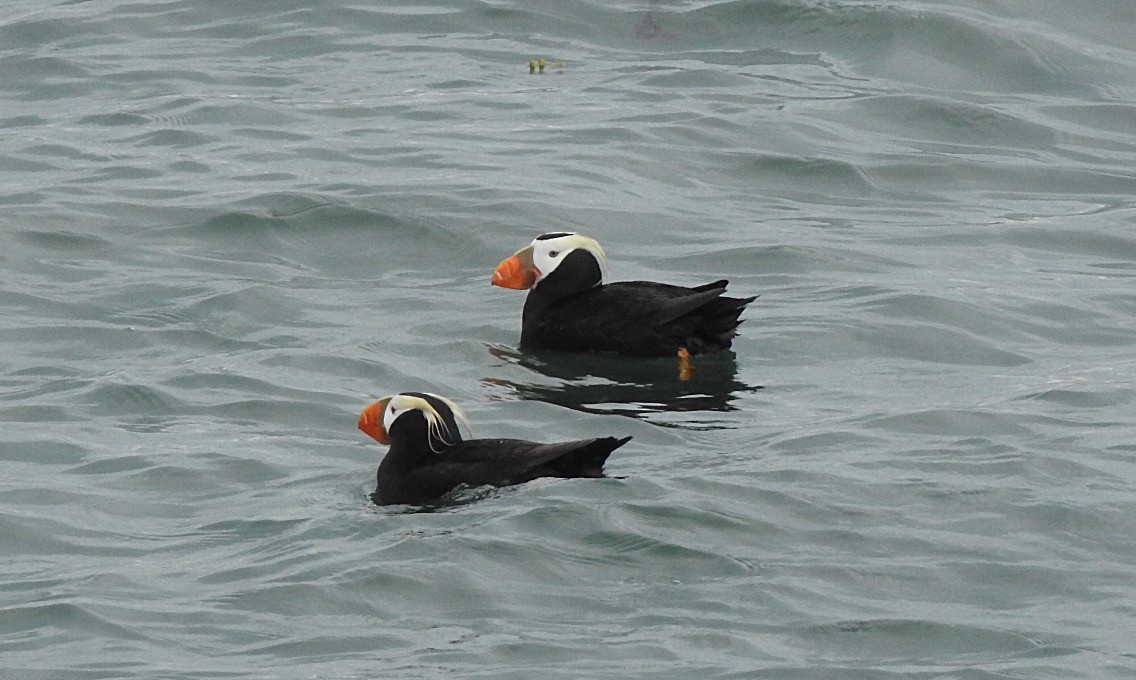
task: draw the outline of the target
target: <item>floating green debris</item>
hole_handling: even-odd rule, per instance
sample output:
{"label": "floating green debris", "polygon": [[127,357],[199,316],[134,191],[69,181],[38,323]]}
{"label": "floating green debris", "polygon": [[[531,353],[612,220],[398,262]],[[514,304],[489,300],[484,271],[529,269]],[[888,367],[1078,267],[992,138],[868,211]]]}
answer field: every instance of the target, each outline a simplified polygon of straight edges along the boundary
{"label": "floating green debris", "polygon": [[[538,58],[536,59],[530,59],[528,63],[530,74],[545,74],[546,61],[542,58]],[[553,68],[558,69],[557,73],[563,73],[563,61],[558,61],[552,64]]]}

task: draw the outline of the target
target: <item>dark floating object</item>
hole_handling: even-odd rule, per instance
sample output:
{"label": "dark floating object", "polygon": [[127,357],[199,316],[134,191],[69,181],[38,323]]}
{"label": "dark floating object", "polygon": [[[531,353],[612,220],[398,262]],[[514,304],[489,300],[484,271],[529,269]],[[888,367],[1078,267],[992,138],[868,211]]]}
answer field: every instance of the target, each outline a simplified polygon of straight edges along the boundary
{"label": "dark floating object", "polygon": [[688,357],[729,349],[736,334],[741,312],[757,297],[737,298],[723,296],[729,281],[721,280],[691,288],[649,281],[603,283],[602,266],[605,256],[598,242],[577,233],[557,232],[538,236],[532,243],[498,264],[490,283],[506,288],[531,289],[524,304],[520,348],[525,351],[540,350],[608,352],[637,357],[679,357],[679,379],[689,379],[693,370]]}
{"label": "dark floating object", "polygon": [[547,444],[514,439],[486,439],[462,440],[458,422],[469,425],[464,415],[452,401],[430,393],[406,392],[381,399],[367,406],[359,416],[358,427],[379,442],[390,446],[377,471],[376,488],[371,498],[378,505],[410,504],[421,505],[436,501],[459,487],[510,486],[545,477],[568,478],[603,477],[603,467],[609,454],[632,438],[605,437]]}

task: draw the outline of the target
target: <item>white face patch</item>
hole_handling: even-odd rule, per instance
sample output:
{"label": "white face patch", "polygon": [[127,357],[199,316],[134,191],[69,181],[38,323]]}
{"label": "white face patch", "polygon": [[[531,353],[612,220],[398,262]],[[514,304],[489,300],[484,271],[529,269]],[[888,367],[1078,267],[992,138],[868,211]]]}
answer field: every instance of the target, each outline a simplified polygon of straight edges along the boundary
{"label": "white face patch", "polygon": [[573,233],[549,239],[535,239],[531,245],[533,253],[532,257],[534,266],[541,272],[538,281],[548,276],[564,259],[569,252],[578,249],[586,250],[594,256],[603,271],[605,262],[605,256],[602,249],[596,241],[580,234]]}
{"label": "white face patch", "polygon": [[[401,395],[394,395],[390,399],[383,413],[383,428],[386,432],[390,431],[392,425],[399,416],[404,412],[414,407],[411,403],[412,398]],[[421,402],[423,400],[413,400]]]}
{"label": "white face patch", "polygon": [[[449,434],[445,420],[428,401],[419,397],[402,394],[391,396],[383,414],[383,429],[388,432],[395,421],[406,412],[412,410],[417,410],[423,413],[427,422],[428,438],[431,449],[437,451],[434,441],[448,439]],[[432,393],[426,393],[444,403],[452,412],[456,423],[465,425],[468,432],[469,422],[464,413],[455,403],[448,399]]]}

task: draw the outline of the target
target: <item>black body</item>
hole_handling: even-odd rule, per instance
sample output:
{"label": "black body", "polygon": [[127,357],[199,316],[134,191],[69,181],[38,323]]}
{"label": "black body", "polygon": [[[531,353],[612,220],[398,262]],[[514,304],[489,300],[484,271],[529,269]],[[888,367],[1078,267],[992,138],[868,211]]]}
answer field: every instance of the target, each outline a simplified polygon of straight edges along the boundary
{"label": "black body", "polygon": [[[462,440],[456,426],[442,439],[429,437],[426,420],[421,411],[407,411],[394,422],[389,432],[390,448],[378,468],[376,489],[371,498],[378,505],[410,504],[420,505],[432,502],[460,486],[510,486],[543,477],[575,478],[580,477],[602,477],[604,464],[611,452],[631,439],[608,437],[547,444],[511,439]],[[447,409],[439,412],[452,423],[452,416]]]}
{"label": "black body", "polygon": [[599,265],[592,253],[579,249],[566,255],[564,261],[529,292],[523,309],[521,350],[547,350],[609,352],[638,357],[672,357],[683,347],[693,355],[729,349],[737,332],[740,314],[755,297],[733,298],[723,296],[729,281],[723,280],[691,288],[654,282],[636,281],[596,285],[602,280]]}

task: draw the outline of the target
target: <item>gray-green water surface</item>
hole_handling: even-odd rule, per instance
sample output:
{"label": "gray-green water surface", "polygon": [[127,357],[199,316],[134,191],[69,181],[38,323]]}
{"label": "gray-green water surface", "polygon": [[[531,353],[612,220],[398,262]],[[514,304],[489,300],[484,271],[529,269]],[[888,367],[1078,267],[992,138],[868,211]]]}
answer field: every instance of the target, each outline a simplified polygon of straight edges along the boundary
{"label": "gray-green water surface", "polygon": [[[11,1],[0,14],[0,638],[0,676],[27,679],[160,678],[809,678],[854,679],[1132,678],[1136,672],[1136,53],[1136,4],[1098,1],[817,2],[800,0],[580,2],[454,0],[407,2]],[[677,382],[671,363],[522,355],[516,348],[523,295],[488,286],[492,267],[541,231],[580,230],[605,245],[611,277],[697,284],[728,277],[736,295],[757,295],[732,354],[700,360],[693,381]],[[610,434],[635,436],[610,459],[608,480],[536,481],[430,513],[374,508],[366,499],[383,449],[354,428],[359,409],[377,396],[410,389],[441,392],[467,407],[476,435],[551,440]]]}

